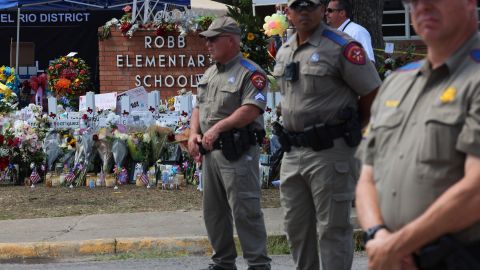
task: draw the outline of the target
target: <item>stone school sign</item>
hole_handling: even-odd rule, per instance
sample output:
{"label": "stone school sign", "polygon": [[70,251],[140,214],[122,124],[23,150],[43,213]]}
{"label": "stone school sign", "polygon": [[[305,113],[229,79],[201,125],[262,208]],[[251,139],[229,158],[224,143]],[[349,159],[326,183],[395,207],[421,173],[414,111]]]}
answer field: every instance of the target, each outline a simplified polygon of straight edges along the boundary
{"label": "stone school sign", "polygon": [[184,37],[176,35],[162,36],[156,36],[155,30],[139,30],[130,38],[122,36],[120,31],[112,28],[111,38],[99,42],[100,93],[117,92],[123,92],[129,89],[142,86],[148,91],[159,90],[162,98],[170,97],[177,95],[177,91],[183,88],[196,92],[197,83],[211,62],[203,39],[195,33],[191,33]]}

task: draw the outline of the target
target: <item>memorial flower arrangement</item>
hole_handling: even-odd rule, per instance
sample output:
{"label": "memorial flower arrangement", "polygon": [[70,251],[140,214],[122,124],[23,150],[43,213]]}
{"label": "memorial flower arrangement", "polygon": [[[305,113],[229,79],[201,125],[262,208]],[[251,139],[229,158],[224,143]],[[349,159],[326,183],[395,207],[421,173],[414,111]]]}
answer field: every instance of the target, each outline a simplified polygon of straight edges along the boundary
{"label": "memorial flower arrangement", "polygon": [[19,81],[17,76],[16,76],[14,68],[3,66],[0,69],[0,114],[7,114],[16,110],[18,103],[18,98],[16,93],[18,90]]}
{"label": "memorial flower arrangement", "polygon": [[131,38],[138,29],[156,29],[156,36],[164,36],[177,35],[184,36],[190,32],[202,31],[206,30],[215,17],[213,16],[199,16],[189,10],[182,12],[180,10],[176,9],[169,11],[160,11],[155,15],[155,19],[144,24],[139,21],[132,22],[132,6],[127,6],[122,9],[125,13],[120,19],[114,18],[105,23],[99,36],[99,40],[107,40],[111,35],[111,27],[115,27],[120,30],[123,36]]}
{"label": "memorial flower arrangement", "polygon": [[127,140],[127,144],[130,155],[135,162],[141,163],[145,165],[148,162],[151,138],[149,132],[145,133],[137,131],[138,132],[133,132],[129,134]]}
{"label": "memorial flower arrangement", "polygon": [[15,161],[22,166],[28,166],[33,163],[35,166],[39,166],[43,164],[45,159],[45,155],[43,151],[42,152],[44,132],[39,133],[37,128],[33,127],[25,121],[21,120],[14,121],[13,127],[11,127],[9,132],[14,136],[14,140],[13,144],[14,146],[12,150]]}
{"label": "memorial flower arrangement", "polygon": [[16,75],[14,67],[2,66],[0,68],[0,87],[2,90],[6,88],[3,87],[5,87],[11,90],[11,91],[18,92],[19,80],[17,76]]}
{"label": "memorial flower arrangement", "polygon": [[241,29],[241,49],[243,56],[252,60],[261,66],[265,71],[272,70],[273,66],[273,59],[268,54],[266,49],[268,46],[268,39],[264,32],[263,27],[262,29],[263,21],[260,17],[253,16],[251,4],[247,1],[244,2],[240,1],[237,6],[229,7],[228,8],[227,16],[229,16],[236,20],[239,24]]}
{"label": "memorial flower arrangement", "polygon": [[405,51],[397,52],[397,55],[391,54],[386,54],[382,56],[378,55],[376,56],[380,59],[383,59],[383,63],[379,65],[377,70],[382,80],[389,76],[392,72],[401,67],[415,60],[419,55],[415,55],[415,46],[410,44]]}
{"label": "memorial flower arrangement", "polygon": [[63,56],[53,61],[49,66],[47,70],[49,87],[50,89],[63,107],[73,109],[78,107],[78,100],[79,96],[84,94],[90,85],[89,68],[83,59],[76,57]]}

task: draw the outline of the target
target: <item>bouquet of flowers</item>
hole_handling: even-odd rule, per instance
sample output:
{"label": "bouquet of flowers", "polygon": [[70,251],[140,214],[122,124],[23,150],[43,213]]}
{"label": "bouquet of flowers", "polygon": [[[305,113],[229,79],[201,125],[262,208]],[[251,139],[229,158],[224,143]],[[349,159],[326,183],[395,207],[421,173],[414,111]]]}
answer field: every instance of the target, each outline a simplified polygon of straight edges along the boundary
{"label": "bouquet of flowers", "polygon": [[105,174],[110,173],[112,162],[113,157],[112,150],[112,144],[113,140],[110,131],[106,128],[101,128],[96,135],[93,136],[94,144],[102,162],[101,172]]}
{"label": "bouquet of flowers", "polygon": [[58,157],[62,154],[62,150],[60,146],[61,142],[60,135],[57,131],[52,131],[47,133],[44,140],[43,146],[43,150],[46,156],[47,164],[47,170],[49,171],[53,170],[53,166]]}
{"label": "bouquet of flowers", "polygon": [[148,167],[148,162],[150,154],[150,146],[151,138],[149,133],[137,132],[133,132],[128,135],[127,144],[130,155],[135,163],[134,175],[132,180],[134,183],[139,172],[144,172],[144,168]]}
{"label": "bouquet of flowers", "polygon": [[133,35],[133,34],[140,26],[137,22],[133,23],[131,22],[132,20],[132,14],[131,12],[132,8],[129,4],[122,9],[124,11],[124,15],[119,19],[113,18],[109,21],[103,26],[102,31],[99,35],[100,40],[104,40],[109,38],[111,35],[110,27],[115,26],[121,31],[123,36],[130,37],[130,39]]}
{"label": "bouquet of flowers", "polygon": [[123,165],[125,159],[128,152],[126,141],[127,141],[129,136],[125,132],[125,126],[119,125],[112,131],[113,135],[112,152],[115,165],[114,170],[114,174],[115,178],[119,184],[126,184],[128,181],[128,174],[126,169]]}
{"label": "bouquet of flowers", "polygon": [[169,128],[167,127],[163,127],[159,125],[156,124],[151,126],[148,129],[148,133],[150,134],[151,142],[151,148],[152,150],[150,162],[151,163],[155,162],[161,159],[162,153],[166,144],[168,141],[169,135],[170,137],[173,135],[173,131]]}
{"label": "bouquet of flowers", "polygon": [[[76,150],[73,170],[71,170],[68,176],[72,176],[74,178],[69,182],[77,186],[81,186],[85,185],[86,177],[86,173],[89,165],[93,157],[93,149],[94,139],[91,133],[85,131],[85,133],[77,135],[76,142]],[[65,179],[68,182],[67,176]]]}
{"label": "bouquet of flowers", "polygon": [[49,66],[47,70],[49,87],[62,105],[66,108],[69,107],[75,110],[78,106],[78,97],[84,93],[90,85],[89,68],[81,58],[65,56],[54,60]]}
{"label": "bouquet of flowers", "polygon": [[16,110],[18,103],[18,98],[16,92],[18,92],[18,88],[19,82],[18,77],[17,77],[13,68],[9,67],[2,66],[0,69],[0,114],[7,114]]}
{"label": "bouquet of flowers", "polygon": [[35,167],[40,165],[44,163],[45,159],[45,155],[42,150],[42,146],[43,138],[40,138],[36,128],[32,128],[26,121],[16,120],[13,127],[12,133],[18,143],[14,149],[14,156],[18,155],[19,159],[19,163],[22,167],[27,167],[31,164],[34,164]]}

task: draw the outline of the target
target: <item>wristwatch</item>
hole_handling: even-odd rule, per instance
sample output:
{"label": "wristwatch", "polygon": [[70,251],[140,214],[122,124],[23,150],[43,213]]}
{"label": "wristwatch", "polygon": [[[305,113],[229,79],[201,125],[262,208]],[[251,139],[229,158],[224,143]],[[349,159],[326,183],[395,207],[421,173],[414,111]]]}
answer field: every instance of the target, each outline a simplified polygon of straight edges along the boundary
{"label": "wristwatch", "polygon": [[363,235],[363,239],[364,245],[370,240],[372,240],[375,236],[375,235],[379,230],[383,229],[387,229],[387,227],[383,224],[380,224],[373,226],[369,228],[365,231]]}

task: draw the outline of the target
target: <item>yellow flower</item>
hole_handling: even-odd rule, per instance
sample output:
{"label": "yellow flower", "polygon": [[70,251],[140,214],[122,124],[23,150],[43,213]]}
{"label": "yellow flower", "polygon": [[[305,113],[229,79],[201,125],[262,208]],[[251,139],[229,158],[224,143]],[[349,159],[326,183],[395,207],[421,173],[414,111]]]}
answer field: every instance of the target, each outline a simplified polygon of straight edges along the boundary
{"label": "yellow flower", "polygon": [[248,58],[250,54],[247,52],[243,52],[243,56],[246,58]]}
{"label": "yellow flower", "polygon": [[78,82],[79,81],[78,77],[76,80],[75,78],[75,82]]}
{"label": "yellow flower", "polygon": [[453,87],[449,87],[444,91],[440,97],[441,102],[444,103],[448,103],[453,101],[454,99],[455,101],[456,93],[456,89]]}
{"label": "yellow flower", "polygon": [[168,104],[169,107],[173,106],[175,101],[175,99],[176,98],[172,97],[167,100]]}
{"label": "yellow flower", "polygon": [[75,58],[74,57],[73,62],[77,63],[79,61],[77,60],[79,59]]}
{"label": "yellow flower", "polygon": [[247,35],[247,40],[252,41],[255,39],[255,35],[251,32],[250,31]]}
{"label": "yellow flower", "polygon": [[10,83],[14,81],[15,77],[16,76],[9,76],[6,81],[6,83]]}

